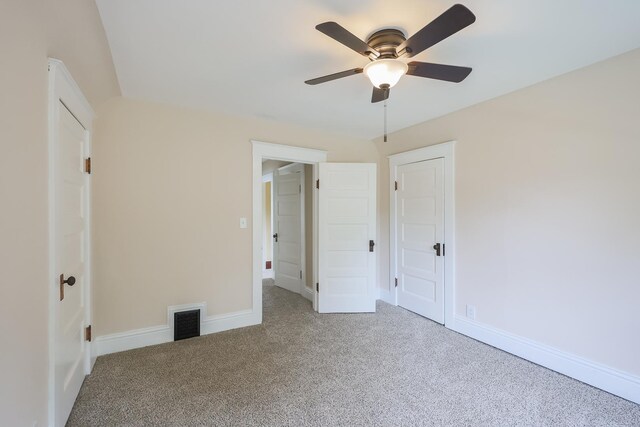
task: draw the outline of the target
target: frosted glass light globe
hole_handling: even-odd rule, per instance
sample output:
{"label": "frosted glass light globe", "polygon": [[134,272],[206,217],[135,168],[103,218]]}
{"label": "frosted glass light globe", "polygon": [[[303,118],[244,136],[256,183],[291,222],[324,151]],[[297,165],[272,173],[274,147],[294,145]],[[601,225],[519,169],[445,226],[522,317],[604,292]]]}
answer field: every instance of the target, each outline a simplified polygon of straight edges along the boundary
{"label": "frosted glass light globe", "polygon": [[375,87],[379,88],[383,85],[388,85],[389,88],[394,86],[399,80],[408,70],[408,65],[405,63],[397,59],[380,59],[369,63],[364,68],[364,73]]}

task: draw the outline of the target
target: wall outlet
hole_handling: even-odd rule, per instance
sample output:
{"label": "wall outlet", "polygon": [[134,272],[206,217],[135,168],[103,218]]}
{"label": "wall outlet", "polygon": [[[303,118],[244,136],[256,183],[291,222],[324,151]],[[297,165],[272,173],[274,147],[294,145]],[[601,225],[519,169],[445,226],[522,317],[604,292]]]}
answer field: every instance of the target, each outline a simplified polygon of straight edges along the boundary
{"label": "wall outlet", "polygon": [[466,317],[472,320],[475,320],[476,316],[476,307],[472,305],[468,305],[467,303],[466,308]]}
{"label": "wall outlet", "polygon": [[242,217],[241,219],[240,217],[240,228],[242,229],[246,229],[247,227],[247,218]]}

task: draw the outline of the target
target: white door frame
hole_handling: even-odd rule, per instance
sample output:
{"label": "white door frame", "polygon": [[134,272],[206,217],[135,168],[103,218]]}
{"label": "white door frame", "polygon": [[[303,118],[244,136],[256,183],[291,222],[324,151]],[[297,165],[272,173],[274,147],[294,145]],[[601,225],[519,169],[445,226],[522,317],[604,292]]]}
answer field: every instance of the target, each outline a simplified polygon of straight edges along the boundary
{"label": "white door frame", "polygon": [[[262,159],[270,159],[309,164],[313,166],[313,181],[318,180],[318,163],[327,161],[327,151],[276,144],[252,140],[253,175],[252,204],[252,234],[253,238],[252,251],[252,279],[252,309],[253,323],[258,324],[262,323],[262,268],[261,264],[262,226]],[[317,283],[317,213],[318,195],[315,191],[312,200],[313,230],[313,280]],[[314,292],[313,308],[317,311],[317,292]]]}
{"label": "white door frame", "polygon": [[[294,163],[278,168],[278,173],[284,172],[289,173],[299,173],[300,187],[300,204],[299,208],[300,212],[301,254],[301,259],[300,264],[302,275],[299,292],[303,296],[307,297],[306,286],[306,245],[305,196],[305,185],[306,181],[304,164],[300,163]],[[272,231],[273,229],[273,217],[275,212],[273,204],[272,205]],[[271,200],[275,201],[275,194]]]}
{"label": "white door frame", "polygon": [[[95,113],[65,66],[61,61],[50,58],[48,61],[49,79],[48,142],[48,191],[49,277],[48,285],[49,289],[48,344],[49,361],[48,368],[48,413],[49,425],[53,425],[55,421],[55,311],[55,304],[59,301],[56,259],[57,261],[55,226],[56,222],[55,163],[55,151],[58,144],[58,111],[61,101],[85,129],[85,152],[90,155],[91,149],[92,124]],[[86,213],[85,218],[85,269],[83,277],[85,315],[87,325],[91,324],[91,222],[91,187],[89,177],[84,177],[87,181],[85,197],[83,209]],[[89,374],[95,362],[96,356],[92,354],[90,342],[86,342],[86,350],[84,364],[85,374]]]}
{"label": "white door frame", "polygon": [[395,183],[397,179],[397,166],[440,158],[444,158],[444,242],[446,246],[446,253],[444,259],[444,318],[446,328],[454,328],[455,301],[455,198],[454,167],[455,141],[447,142],[388,156],[390,169],[389,178],[390,241],[389,276],[389,291],[382,290],[380,297],[387,302],[397,305],[397,290],[394,285],[397,272],[396,257],[396,229],[395,225],[397,220]]}

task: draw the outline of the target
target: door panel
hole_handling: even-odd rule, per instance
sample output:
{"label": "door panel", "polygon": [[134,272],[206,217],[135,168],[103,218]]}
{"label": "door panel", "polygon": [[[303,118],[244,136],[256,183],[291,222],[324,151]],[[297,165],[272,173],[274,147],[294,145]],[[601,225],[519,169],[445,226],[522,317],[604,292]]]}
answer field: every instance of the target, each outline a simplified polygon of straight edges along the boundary
{"label": "door panel", "polygon": [[[56,425],[64,425],[71,410],[84,378],[85,343],[84,339],[85,317],[85,288],[84,279],[86,246],[85,231],[85,199],[87,192],[87,180],[84,169],[85,130],[61,102],[58,109],[59,115],[59,130],[54,160],[55,198],[55,245],[57,257],[56,266],[59,275],[64,274],[65,280],[72,275],[75,279],[73,286],[63,284],[64,298],[55,303],[55,371],[54,376]],[[60,284],[56,282],[56,292],[60,292]]]}
{"label": "door panel", "polygon": [[276,242],[274,239],[274,277],[276,285],[293,292],[300,293],[302,281],[301,275],[302,267],[301,205],[301,172],[284,173],[278,170],[274,172],[274,231],[278,237]]}
{"label": "door panel", "polygon": [[339,312],[374,312],[376,296],[375,271],[375,252],[369,252],[369,240],[376,240],[376,164],[348,164],[320,163],[319,168],[320,185],[319,194],[319,294],[318,311],[322,313]]}
{"label": "door panel", "polygon": [[396,233],[396,262],[398,285],[397,289],[398,303],[401,306],[440,323],[444,323],[444,256],[437,256],[433,246],[437,243],[444,243],[444,159],[435,159],[421,162],[398,166],[397,171],[398,189],[396,193],[396,210],[397,214]]}

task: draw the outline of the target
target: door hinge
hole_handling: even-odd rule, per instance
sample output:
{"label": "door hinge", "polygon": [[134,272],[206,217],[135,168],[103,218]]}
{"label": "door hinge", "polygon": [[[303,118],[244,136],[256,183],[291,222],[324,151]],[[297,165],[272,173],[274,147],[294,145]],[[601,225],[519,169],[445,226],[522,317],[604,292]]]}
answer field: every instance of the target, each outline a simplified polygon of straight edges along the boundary
{"label": "door hinge", "polygon": [[316,283],[316,292],[319,292],[319,283]]}
{"label": "door hinge", "polygon": [[299,194],[301,194],[301,184],[299,184]]}
{"label": "door hinge", "polygon": [[316,188],[318,189],[320,188],[319,185],[320,187],[319,180],[318,178],[316,181]]}
{"label": "door hinge", "polygon": [[92,329],[91,325],[90,325],[85,328],[85,341],[91,342],[92,338]]}
{"label": "door hinge", "polygon": [[302,279],[302,272],[300,269],[300,279]]}
{"label": "door hinge", "polygon": [[91,158],[89,157],[85,159],[85,171],[87,174],[91,174]]}
{"label": "door hinge", "polygon": [[398,189],[398,183],[399,182],[395,181],[395,191],[399,190]]}
{"label": "door hinge", "polygon": [[445,245],[443,242],[442,247],[442,256],[445,256]]}
{"label": "door hinge", "polygon": [[395,287],[399,286],[398,285],[398,280],[399,279],[395,278]]}

